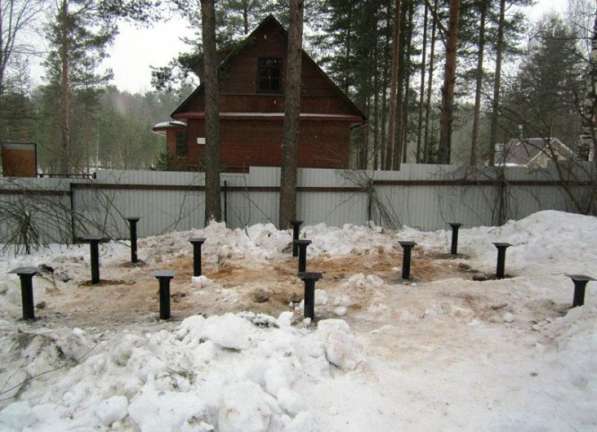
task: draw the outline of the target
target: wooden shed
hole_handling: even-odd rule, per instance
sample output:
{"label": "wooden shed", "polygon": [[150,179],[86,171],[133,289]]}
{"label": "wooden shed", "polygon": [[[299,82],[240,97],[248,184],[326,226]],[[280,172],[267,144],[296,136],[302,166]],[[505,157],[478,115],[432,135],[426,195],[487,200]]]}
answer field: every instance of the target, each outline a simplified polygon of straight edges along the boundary
{"label": "wooden shed", "polygon": [[[287,32],[273,16],[269,16],[244,40],[231,49],[219,53],[222,57],[219,70],[220,90],[221,160],[223,171],[246,171],[251,166],[279,166],[281,162],[281,150],[283,131],[285,74],[287,54]],[[303,50],[302,67],[302,84],[298,167],[329,168],[348,168],[352,127],[365,123],[365,116],[343,92]],[[154,131],[164,132],[167,137],[167,144],[170,167],[174,169],[201,169],[205,145],[204,108],[204,90],[201,84],[172,114],[173,121],[165,122],[154,126]]]}
{"label": "wooden shed", "polygon": [[2,167],[3,175],[7,177],[37,177],[37,148],[35,143],[0,143],[0,146],[2,158]]}

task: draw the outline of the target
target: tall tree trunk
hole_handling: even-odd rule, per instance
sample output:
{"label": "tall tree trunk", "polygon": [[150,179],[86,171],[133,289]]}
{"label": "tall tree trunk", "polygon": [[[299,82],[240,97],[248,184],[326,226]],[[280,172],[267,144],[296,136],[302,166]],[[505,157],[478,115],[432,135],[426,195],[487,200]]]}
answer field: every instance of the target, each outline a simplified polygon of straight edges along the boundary
{"label": "tall tree trunk", "polygon": [[373,169],[378,170],[379,154],[379,70],[377,62],[379,57],[378,52],[378,44],[376,39],[376,43],[374,47],[372,63],[374,68],[373,77],[373,91],[374,95],[373,108],[373,149],[374,153],[373,164]]}
{"label": "tall tree trunk", "polygon": [[421,156],[423,132],[423,113],[425,90],[426,55],[427,49],[428,6],[425,2],[424,11],[423,36],[422,47],[422,57],[420,73],[419,103],[418,112],[417,138],[416,151],[416,163],[420,163],[422,158]]}
{"label": "tall tree trunk", "polygon": [[478,52],[476,75],[476,82],[475,99],[473,123],[472,137],[470,159],[470,165],[473,166],[477,165],[478,161],[479,138],[480,122],[481,98],[483,79],[483,64],[485,40],[485,30],[486,14],[488,5],[486,0],[480,0],[480,24],[479,29]]}
{"label": "tall tree trunk", "polygon": [[285,229],[289,227],[292,220],[296,218],[297,155],[298,151],[301,98],[302,39],[303,29],[303,0],[290,0],[290,22],[288,36],[288,46],[285,89],[285,109],[283,138],[279,214],[279,229]]}
{"label": "tall tree trunk", "polygon": [[402,162],[406,164],[408,153],[408,130],[409,108],[410,91],[411,69],[412,38],[413,28],[414,9],[415,9],[413,0],[409,5],[408,29],[406,44],[407,49],[405,57],[406,61],[404,62],[405,78],[405,86],[403,106],[402,112],[403,112],[401,145],[402,157]]}
{"label": "tall tree trunk", "polygon": [[403,123],[404,101],[405,88],[404,86],[408,67],[407,64],[407,51],[406,47],[408,30],[407,13],[410,7],[412,0],[404,0],[401,6],[401,15],[400,19],[401,25],[399,41],[400,41],[399,49],[400,55],[398,76],[396,101],[397,105],[396,114],[396,138],[393,144],[393,155],[392,168],[399,171],[403,150],[403,131],[404,127]]}
{"label": "tall tree trunk", "polygon": [[245,0],[243,4],[243,20],[244,34],[248,36],[249,30],[249,22],[248,18],[249,8],[248,0]]}
{"label": "tall tree trunk", "polygon": [[386,164],[387,134],[387,96],[387,90],[389,79],[389,63],[388,59],[390,55],[391,47],[391,0],[387,0],[386,35],[384,49],[384,68],[383,72],[382,95],[381,122],[381,158],[380,169],[386,169]]}
{"label": "tall tree trunk", "polygon": [[201,0],[202,30],[204,57],[203,71],[205,94],[205,124],[206,136],[205,169],[205,222],[212,220],[221,221],[220,187],[220,135],[219,112],[219,93],[218,64],[216,51],[215,28],[215,19],[214,0]]}
{"label": "tall tree trunk", "polygon": [[69,57],[70,53],[69,38],[69,5],[68,0],[62,0],[60,15],[61,37],[59,53],[61,64],[61,141],[62,147],[60,163],[60,170],[62,174],[70,174],[72,161],[71,156],[71,94],[70,71]]}
{"label": "tall tree trunk", "polygon": [[392,61],[390,79],[389,117],[387,150],[386,155],[387,162],[386,169],[392,169],[392,163],[394,159],[393,154],[393,148],[397,140],[397,134],[396,127],[398,102],[397,95],[398,80],[400,65],[400,30],[401,0],[395,0],[394,25],[392,47]]}
{"label": "tall tree trunk", "polygon": [[591,101],[589,102],[590,108],[589,115],[591,138],[593,141],[593,164],[597,169],[597,124],[595,124],[595,119],[597,116],[597,15],[595,15],[595,21],[593,25],[593,43],[591,53],[591,77],[590,75],[591,89],[590,93]]}
{"label": "tall tree trunk", "polygon": [[348,15],[348,23],[346,30],[345,60],[343,85],[345,94],[348,94],[349,90],[350,80],[350,70],[351,72],[350,61],[351,52],[352,24],[353,2],[354,1],[350,0],[350,5]]}
{"label": "tall tree trunk", "polygon": [[[431,146],[429,134],[430,130],[431,99],[433,84],[434,65],[435,57],[435,49],[437,25],[435,19],[432,19],[432,28],[430,52],[429,71],[427,89],[427,96],[425,110],[425,130],[423,144],[424,142],[424,162],[428,164],[431,160]],[[434,15],[437,11],[438,0],[434,0]]]}
{"label": "tall tree trunk", "polygon": [[489,161],[491,166],[495,166],[495,150],[497,138],[498,114],[500,98],[501,82],[501,73],[503,49],[504,30],[505,14],[506,0],[500,0],[498,30],[496,52],[496,61],[495,72],[491,118],[489,150]]}
{"label": "tall tree trunk", "polygon": [[447,35],[446,58],[445,65],[444,82],[442,90],[442,109],[440,119],[439,163],[450,164],[451,141],[454,101],[454,92],[456,77],[456,59],[458,40],[458,29],[460,6],[460,0],[450,0],[448,31]]}

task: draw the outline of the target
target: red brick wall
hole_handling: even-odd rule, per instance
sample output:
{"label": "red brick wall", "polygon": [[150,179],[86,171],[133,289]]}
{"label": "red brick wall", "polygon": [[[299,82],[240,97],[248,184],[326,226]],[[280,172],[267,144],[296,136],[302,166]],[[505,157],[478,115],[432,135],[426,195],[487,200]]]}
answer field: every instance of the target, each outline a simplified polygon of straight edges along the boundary
{"label": "red brick wall", "polygon": [[[276,119],[221,119],[221,158],[222,168],[226,171],[248,170],[249,166],[281,166],[281,147],[283,132],[283,122],[281,118]],[[323,168],[348,168],[348,151],[350,131],[347,121],[329,120],[301,120],[298,160],[299,167]],[[172,163],[173,168],[183,169],[198,168],[204,146],[196,143],[196,137],[205,137],[203,119],[189,120],[188,135],[188,158],[173,158]],[[176,155],[175,131],[169,130],[167,139],[169,155]]]}
{"label": "red brick wall", "polygon": [[[342,115],[345,119],[302,119],[300,128],[299,167],[336,168],[348,168],[351,124],[361,122],[360,112],[341,95],[336,87],[309,57],[304,55],[302,60],[302,84],[301,113]],[[284,94],[257,94],[257,66],[259,57],[280,57],[283,61],[282,78],[284,82],[287,45],[285,34],[275,22],[266,22],[245,44],[240,51],[232,56],[220,73],[220,113],[284,113]],[[256,118],[235,119],[221,118],[222,167],[226,170],[246,170],[250,166],[277,166],[281,165],[282,116],[274,119]],[[196,143],[196,138],[205,136],[203,129],[203,119],[198,118],[204,112],[204,95],[200,90],[180,108],[180,112],[173,117],[187,121],[189,133],[188,142],[189,149],[187,158],[176,158],[175,131],[168,131],[168,142],[169,154],[173,157],[172,166],[178,169],[188,169],[191,165],[196,167],[201,159],[202,146]]]}

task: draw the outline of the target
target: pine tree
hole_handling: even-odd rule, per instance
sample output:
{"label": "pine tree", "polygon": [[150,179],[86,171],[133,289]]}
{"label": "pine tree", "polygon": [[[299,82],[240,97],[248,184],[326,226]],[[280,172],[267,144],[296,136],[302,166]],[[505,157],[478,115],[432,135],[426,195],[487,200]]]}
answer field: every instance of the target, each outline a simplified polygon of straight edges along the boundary
{"label": "pine tree", "polygon": [[[103,15],[93,1],[79,2],[72,0],[61,0],[54,20],[47,31],[51,48],[46,64],[48,78],[53,95],[57,95],[59,102],[59,146],[52,146],[59,149],[59,171],[63,174],[69,174],[76,165],[81,168],[81,157],[76,155],[73,145],[72,117],[74,112],[73,99],[75,91],[92,91],[107,83],[111,77],[111,71],[98,72],[99,65],[106,55],[106,48],[115,35],[116,27],[111,17]],[[78,143],[85,147],[86,143]]]}
{"label": "pine tree", "polygon": [[[427,93],[426,98],[427,96],[425,107],[425,122],[423,146],[423,159],[425,163],[431,162],[432,154],[432,146],[430,134],[432,126],[431,123],[431,112],[432,110],[431,103],[433,84],[435,61],[435,49],[438,24],[436,17],[432,19],[431,43],[430,50],[430,58],[428,70]],[[434,0],[433,7],[429,7],[433,15],[437,16],[438,4],[438,0]]]}
{"label": "pine tree", "polygon": [[444,72],[444,82],[442,90],[442,107],[440,123],[439,163],[450,163],[451,139],[454,104],[454,92],[456,77],[456,69],[459,22],[460,12],[460,0],[450,0],[449,19],[447,33],[445,71]]}
{"label": "pine tree", "polygon": [[202,30],[204,58],[203,65],[203,71],[205,98],[205,128],[206,132],[205,173],[205,223],[213,219],[217,221],[221,220],[220,190],[220,138],[219,115],[219,95],[218,72],[219,66],[216,49],[215,18],[214,0],[201,0]]}
{"label": "pine tree", "polygon": [[279,220],[279,229],[288,229],[292,220],[296,219],[296,202],[297,168],[298,147],[300,120],[301,92],[302,39],[303,31],[303,0],[290,0],[290,24],[288,32],[288,41],[284,102],[285,110],[283,127],[282,158],[280,189]]}
{"label": "pine tree", "polygon": [[506,128],[516,133],[519,125],[523,125],[523,135],[546,138],[557,137],[570,146],[574,146],[581,131],[581,120],[578,115],[579,103],[578,95],[582,93],[584,68],[583,56],[578,47],[574,33],[556,16],[551,16],[539,22],[528,53],[511,87],[507,89],[501,110]]}
{"label": "pine tree", "polygon": [[478,154],[480,127],[481,95],[483,80],[483,65],[485,45],[485,34],[486,20],[488,4],[488,0],[478,0],[478,6],[480,14],[479,23],[479,32],[476,75],[475,96],[475,100],[472,137],[471,144],[470,163],[471,167],[477,165],[478,159]]}
{"label": "pine tree", "polygon": [[[50,44],[50,51],[45,62],[48,84],[44,90],[45,97],[58,101],[58,109],[54,120],[47,123],[58,129],[57,133],[51,133],[46,147],[49,153],[53,153],[59,173],[68,174],[74,169],[79,171],[89,165],[92,153],[89,148],[90,130],[80,130],[92,123],[94,113],[99,106],[99,97],[103,87],[112,77],[111,70],[100,70],[101,63],[106,57],[106,49],[113,39],[117,29],[116,20],[124,17],[136,20],[150,19],[152,0],[60,0],[47,30],[47,37]],[[79,121],[72,121],[76,112]]]}
{"label": "pine tree", "polygon": [[419,81],[420,81],[418,109],[417,139],[416,146],[416,163],[420,163],[423,157],[422,153],[423,127],[423,113],[425,93],[426,60],[427,50],[428,19],[429,15],[429,6],[425,2],[424,7],[423,38],[422,43],[422,56],[420,68],[420,76]]}
{"label": "pine tree", "polygon": [[401,0],[395,0],[395,4],[392,45],[392,64],[390,76],[389,116],[388,139],[386,157],[386,169],[392,169],[394,164],[396,150],[395,146],[398,134],[396,125],[398,108],[398,93],[401,54],[400,49],[401,7]]}

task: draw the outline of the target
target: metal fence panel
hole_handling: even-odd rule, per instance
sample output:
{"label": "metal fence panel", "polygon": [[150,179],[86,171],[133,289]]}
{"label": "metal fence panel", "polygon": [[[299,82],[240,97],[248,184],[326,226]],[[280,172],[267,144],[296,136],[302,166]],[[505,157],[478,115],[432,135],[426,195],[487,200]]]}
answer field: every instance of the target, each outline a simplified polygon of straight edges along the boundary
{"label": "metal fence panel", "polygon": [[[404,164],[400,171],[358,171],[323,169],[298,169],[297,217],[309,224],[325,222],[330,225],[363,224],[370,218],[378,224],[406,225],[422,229],[444,229],[448,221],[458,221],[467,226],[489,225],[496,224],[498,204],[502,199],[506,204],[506,217],[519,219],[539,210],[548,209],[575,211],[573,199],[591,191],[587,186],[578,184],[569,187],[570,194],[555,182],[561,177],[554,165],[545,169],[508,168],[504,169],[438,165]],[[60,217],[67,218],[72,206],[76,224],[75,235],[100,231],[116,238],[126,238],[129,233],[125,217],[140,216],[139,236],[147,236],[172,231],[202,227],[204,216],[204,174],[195,172],[172,172],[100,170],[95,179],[26,179],[0,178],[0,199],[5,203],[21,202],[37,212],[34,217],[48,239],[53,240],[72,234],[72,230],[56,226],[56,222],[43,220],[42,205],[50,203],[65,214]],[[251,167],[248,173],[222,174],[221,179],[223,185],[222,204],[225,208],[229,227],[241,227],[258,223],[278,223],[280,168]],[[576,165],[569,179],[586,180],[592,165]],[[0,234],[4,240],[14,228],[6,218],[0,220]]]}

